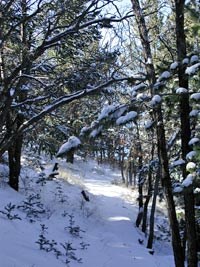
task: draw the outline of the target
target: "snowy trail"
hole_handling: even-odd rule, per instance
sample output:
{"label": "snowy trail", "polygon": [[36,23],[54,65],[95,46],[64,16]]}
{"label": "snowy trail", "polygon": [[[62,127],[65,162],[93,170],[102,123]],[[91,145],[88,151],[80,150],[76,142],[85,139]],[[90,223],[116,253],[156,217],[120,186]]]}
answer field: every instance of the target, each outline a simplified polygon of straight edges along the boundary
{"label": "snowy trail", "polygon": [[90,253],[94,256],[84,259],[83,267],[113,267],[111,266],[119,267],[123,266],[128,267],[142,267],[146,266],[155,267],[160,267],[165,266],[172,267],[172,256],[162,256],[165,262],[160,261],[160,256],[150,255],[147,249],[138,243],[138,239],[141,238],[141,233],[135,228],[134,224],[137,213],[137,207],[132,204],[129,200],[131,199],[131,192],[129,189],[110,183],[116,178],[116,172],[114,175],[111,170],[104,168],[102,174],[98,169],[92,168],[89,176],[83,175],[83,182],[86,189],[90,194],[91,201],[96,206],[99,217],[95,225],[91,229],[91,223],[87,231],[90,236]]}
{"label": "snowy trail", "polygon": [[[18,193],[14,191],[5,184],[0,184],[0,236],[1,240],[0,245],[0,267],[104,267],[174,267],[173,258],[170,250],[166,248],[163,242],[157,247],[154,255],[150,255],[145,245],[139,245],[138,238],[144,238],[139,229],[135,228],[134,224],[138,209],[133,199],[136,198],[131,190],[114,184],[113,181],[120,181],[120,175],[118,171],[112,169],[108,166],[99,166],[93,161],[84,162],[81,160],[76,160],[75,164],[71,165],[63,161],[59,161],[59,178],[54,180],[48,181],[43,185],[37,183],[38,174],[29,168],[24,170],[24,176],[27,180],[27,190]],[[38,197],[36,202],[43,205],[45,213],[35,217],[33,212],[31,221],[26,212],[17,208],[18,205],[27,202],[27,197],[33,194]],[[41,234],[41,224],[47,227],[44,234],[47,241],[51,242],[55,239],[56,243],[53,247],[62,253],[57,259],[54,252],[39,249],[38,241]],[[2,213],[8,205],[10,203],[14,204],[14,209],[10,211],[12,215],[16,214],[20,216],[21,220],[10,220]],[[60,244],[66,244],[66,242],[71,243],[75,254],[75,259],[70,257]],[[74,222],[71,226],[80,229],[80,235],[74,236],[69,232],[70,220],[70,215]],[[54,162],[50,162],[45,165],[47,177],[49,172],[51,172]],[[85,201],[80,193],[84,189],[90,198],[89,202]],[[80,246],[82,242],[86,245],[88,245],[87,250]],[[33,204],[32,209],[37,211],[37,205]],[[82,259],[82,264],[78,263],[76,259]],[[71,261],[66,265],[66,259]]]}

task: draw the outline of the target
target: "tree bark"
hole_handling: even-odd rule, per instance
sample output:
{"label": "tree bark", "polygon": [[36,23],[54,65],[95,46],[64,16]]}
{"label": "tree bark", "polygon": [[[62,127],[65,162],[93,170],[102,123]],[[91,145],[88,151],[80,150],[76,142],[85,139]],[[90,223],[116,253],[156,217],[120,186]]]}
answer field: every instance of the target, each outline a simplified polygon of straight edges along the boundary
{"label": "tree bark", "polygon": [[[166,146],[165,131],[163,121],[163,116],[162,111],[160,103],[155,110],[154,108],[154,118],[156,122],[156,127],[158,151],[158,155],[160,159],[161,171],[162,179],[162,183],[164,190],[167,203],[168,214],[172,233],[172,243],[174,255],[175,265],[177,267],[184,267],[183,249],[182,248],[179,230],[179,227],[176,215],[175,205],[173,197],[172,190],[171,178],[169,172],[169,165],[167,151]],[[153,85],[156,81],[155,71],[152,59],[151,47],[149,42],[148,29],[147,29],[144,16],[138,0],[131,0],[135,16],[139,31],[141,41],[144,52],[144,56],[145,62],[150,61],[150,64],[145,64],[145,66],[149,82],[151,93],[154,94],[153,89]]]}
{"label": "tree bark", "polygon": [[149,202],[152,196],[152,175],[151,170],[149,170],[148,177],[148,190],[144,204],[143,215],[142,230],[142,232],[146,233],[147,225],[148,209]]}
{"label": "tree bark", "polygon": [[124,158],[125,154],[124,150],[124,146],[120,146],[119,149],[119,154],[120,158],[119,161],[121,174],[122,182],[123,183],[125,184],[125,180],[124,167]]}
{"label": "tree bark", "polygon": [[140,139],[139,128],[137,124],[137,141],[138,139],[137,148],[138,166],[138,191],[139,195],[138,198],[139,209],[138,214],[136,221],[136,226],[139,227],[142,221],[143,217],[144,208],[143,199],[143,193],[144,177],[143,177],[144,175],[142,171],[143,163],[142,151],[142,147]]}
{"label": "tree bark", "polygon": [[[198,263],[197,256],[197,239],[196,230],[194,200],[193,186],[191,185],[184,192],[185,216],[186,229],[187,247],[187,257],[188,267],[197,267]],[[185,58],[187,53],[186,48],[186,41],[184,27],[184,10],[185,0],[175,0],[176,25],[176,35],[177,55],[179,66],[178,74],[179,80],[179,87],[182,87],[188,89],[188,78],[185,74],[185,67],[181,63],[184,58]],[[181,129],[181,141],[182,159],[186,161],[186,154],[190,151],[189,142],[191,137],[190,120],[189,114],[190,112],[189,93],[180,96],[180,107]],[[188,174],[186,170],[186,165],[184,165],[182,169],[183,180],[186,178]]]}
{"label": "tree bark", "polygon": [[[21,157],[23,142],[23,133],[20,133],[13,141],[12,146],[10,146],[8,150],[9,160],[9,183],[11,187],[17,191],[19,190],[19,177],[21,169]],[[26,58],[28,63],[28,52],[27,29],[27,23],[23,22],[20,27],[21,31],[20,33],[21,35],[21,41],[23,45],[23,47],[21,51],[21,60],[22,62],[26,60]],[[13,123],[13,128],[17,131],[23,123],[24,121],[24,117],[23,113],[19,111],[16,115],[16,118]],[[21,2],[22,14],[23,18],[26,18],[27,14],[27,0],[22,0]],[[20,102],[24,101],[27,97],[27,93],[22,91],[19,94],[19,102]],[[21,87],[24,83],[24,78],[20,79],[16,87],[19,90],[21,90]],[[25,74],[29,74],[29,64],[27,64],[27,68],[24,71]],[[12,129],[10,129],[10,136],[12,136]],[[11,118],[11,116],[8,117]],[[10,125],[7,126],[10,127]]]}
{"label": "tree bark", "polygon": [[[23,135],[19,135],[16,139],[14,143],[12,145],[8,150],[9,168],[9,184],[14,190],[18,191],[19,189],[19,177],[21,169],[21,153],[23,141]],[[18,114],[16,118],[16,123],[15,121],[16,127],[19,127],[23,121],[23,119],[24,119],[22,114]],[[8,116],[7,125],[8,133],[13,131],[12,127],[13,128],[12,124],[12,120],[10,120],[10,116]]]}
{"label": "tree bark", "polygon": [[74,151],[72,148],[69,152],[68,150],[66,157],[67,155],[67,159],[66,162],[68,162],[72,164],[74,163]]}
{"label": "tree bark", "polygon": [[162,113],[161,106],[158,106],[158,108],[156,112],[157,124],[157,129],[158,149],[161,166],[162,185],[163,185],[166,201],[167,203],[168,215],[170,223],[171,230],[172,236],[172,243],[174,255],[175,265],[177,267],[184,267],[184,263],[183,250],[179,231],[179,227],[177,219],[175,205],[173,197],[171,178],[169,172],[169,165],[167,152],[166,145],[165,132],[163,122],[163,118]]}
{"label": "tree bark", "polygon": [[[150,162],[149,162],[148,179],[148,190],[146,199],[144,205],[144,210],[143,219],[142,230],[145,234],[146,233],[147,225],[148,208],[149,202],[152,196],[153,189],[152,182],[153,175],[152,172],[152,168],[150,164]],[[151,162],[154,158],[154,153],[155,147],[154,143],[152,143],[151,152],[151,160],[150,160]],[[156,189],[154,187],[154,195]],[[153,243],[153,240],[152,241]]]}
{"label": "tree bark", "polygon": [[149,229],[149,233],[147,245],[147,248],[152,249],[153,245],[154,235],[154,218],[156,207],[156,203],[158,192],[159,185],[160,179],[160,171],[158,170],[155,181],[154,188],[153,198],[151,210],[150,216],[150,220],[149,225],[150,223]]}

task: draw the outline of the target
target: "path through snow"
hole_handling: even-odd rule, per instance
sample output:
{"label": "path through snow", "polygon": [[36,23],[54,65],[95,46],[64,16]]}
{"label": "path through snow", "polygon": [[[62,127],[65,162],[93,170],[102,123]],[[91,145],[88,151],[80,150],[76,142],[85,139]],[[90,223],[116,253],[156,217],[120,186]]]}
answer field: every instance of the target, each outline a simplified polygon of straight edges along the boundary
{"label": "path through snow", "polygon": [[138,239],[143,237],[140,231],[135,228],[134,224],[137,213],[137,209],[136,202],[134,205],[134,192],[127,188],[116,185],[114,182],[120,180],[120,174],[116,171],[107,166],[98,166],[95,162],[91,162],[84,166],[85,163],[80,162],[78,174],[81,181],[90,195],[90,202],[86,203],[89,207],[91,205],[95,206],[96,220],[94,224],[90,221],[87,229],[88,239],[90,243],[90,256],[84,259],[83,267],[124,267],[174,267],[171,251],[167,251],[168,255],[163,255],[166,251],[165,245],[163,243],[163,248],[160,246],[158,251],[152,256],[144,246],[139,244]]}
{"label": "path through snow", "polygon": [[[36,183],[39,177],[35,170],[30,168],[30,161],[23,168],[22,176],[24,184],[24,188],[18,193],[13,190],[5,183],[0,182],[0,212],[0,230],[0,267],[115,267],[174,267],[173,260],[170,249],[161,241],[158,247],[156,244],[155,254],[151,256],[145,247],[146,239],[143,246],[138,243],[138,238],[144,238],[139,229],[134,226],[135,219],[137,215],[137,206],[134,200],[135,199],[134,192],[129,189],[114,184],[113,181],[121,180],[119,173],[107,166],[99,166],[93,161],[84,162],[80,160],[76,159],[75,164],[71,165],[63,161],[59,161],[59,178],[51,181],[46,181],[45,185]],[[41,224],[47,227],[44,235],[47,240],[55,240],[57,244],[53,246],[62,253],[57,259],[53,250],[50,251],[40,250],[37,242],[41,234]],[[32,195],[36,196],[36,206],[34,203],[29,207],[34,211],[37,207],[37,203],[42,204],[45,212],[35,217],[33,212],[30,219],[26,212],[17,208],[17,206],[27,202],[27,198]],[[65,255],[62,245],[67,243],[71,243],[74,249],[73,252],[77,258],[82,258],[82,264],[78,263],[77,260]],[[9,203],[14,205],[11,214],[17,214],[22,220],[10,220],[4,213]],[[69,217],[73,218],[74,222],[71,226],[80,227],[80,236],[74,237],[69,230],[70,222]],[[89,194],[90,199],[89,203],[83,200],[81,193],[83,189]],[[45,165],[46,171],[51,170],[54,162]],[[89,245],[87,249],[84,249],[80,246],[82,242]],[[66,265],[66,256],[71,262]]]}

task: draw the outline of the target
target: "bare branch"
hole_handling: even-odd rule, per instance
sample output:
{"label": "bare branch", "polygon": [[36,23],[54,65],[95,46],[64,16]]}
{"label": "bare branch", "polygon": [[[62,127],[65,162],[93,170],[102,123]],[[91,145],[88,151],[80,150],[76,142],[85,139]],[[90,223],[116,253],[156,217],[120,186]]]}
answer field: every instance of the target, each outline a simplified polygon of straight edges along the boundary
{"label": "bare branch", "polygon": [[15,81],[21,79],[22,78],[26,78],[34,80],[39,83],[44,87],[47,87],[47,85],[37,78],[31,75],[23,74],[19,76],[18,76],[14,79],[11,85],[11,87],[13,83],[14,84]]}
{"label": "bare branch", "polygon": [[46,100],[50,98],[50,96],[45,96],[41,97],[37,97],[32,99],[28,99],[24,101],[17,104],[14,104],[10,107],[14,108],[18,108],[27,104],[31,104],[40,102]]}

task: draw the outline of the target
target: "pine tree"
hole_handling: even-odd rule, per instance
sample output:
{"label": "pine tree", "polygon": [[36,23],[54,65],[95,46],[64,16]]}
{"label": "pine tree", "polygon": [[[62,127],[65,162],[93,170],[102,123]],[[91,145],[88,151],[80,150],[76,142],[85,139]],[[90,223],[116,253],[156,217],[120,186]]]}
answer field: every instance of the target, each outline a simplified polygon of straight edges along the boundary
{"label": "pine tree", "polygon": [[[99,28],[111,23],[121,21],[123,18],[106,17],[100,14],[103,7],[108,4],[100,1],[54,1],[48,2],[40,0],[35,1],[33,6],[31,1],[21,0],[15,1],[3,1],[0,3],[1,17],[0,35],[1,41],[1,62],[0,75],[1,83],[0,94],[1,98],[0,115],[0,156],[9,149],[10,169],[10,184],[14,189],[18,190],[18,181],[20,169],[20,161],[22,142],[25,136],[24,133],[27,132],[47,115],[52,116],[54,111],[60,107],[73,101],[92,94],[115,82],[118,79],[104,76],[104,70],[105,65],[99,63],[95,68],[100,68],[98,72],[91,63],[92,59],[89,54],[89,46],[97,44],[100,37]],[[94,55],[97,51],[101,57],[104,55],[98,49],[94,50]],[[47,127],[44,127],[44,131],[48,131]],[[41,127],[36,129],[40,131]]]}

